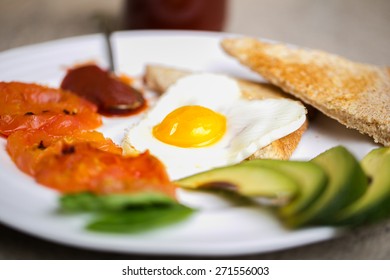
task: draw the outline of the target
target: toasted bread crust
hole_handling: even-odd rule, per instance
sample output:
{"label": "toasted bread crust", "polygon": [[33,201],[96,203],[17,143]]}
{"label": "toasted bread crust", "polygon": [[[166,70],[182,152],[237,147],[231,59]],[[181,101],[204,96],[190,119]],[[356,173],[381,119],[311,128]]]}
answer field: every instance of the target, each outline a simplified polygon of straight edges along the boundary
{"label": "toasted bread crust", "polygon": [[309,104],[348,127],[355,129],[374,138],[374,141],[390,146],[390,74],[389,69],[370,65],[353,62],[338,56],[315,50],[297,49],[281,44],[275,44],[265,43],[253,38],[231,38],[222,40],[222,47],[227,53],[236,58],[242,63],[261,75],[265,79],[308,104]]}
{"label": "toasted bread crust", "polygon": [[[301,140],[302,134],[306,131],[308,124],[308,120],[296,131],[284,137],[273,142],[267,146],[255,152],[249,159],[262,158],[282,159],[286,160],[289,159]],[[145,78],[146,86],[150,89],[160,94],[166,91],[168,87],[174,83],[180,78],[192,73],[190,72],[162,66],[152,65],[148,65],[146,68]],[[278,88],[269,84],[254,83],[252,82],[240,79],[238,83],[244,97],[251,99],[280,98],[286,98],[286,95]]]}

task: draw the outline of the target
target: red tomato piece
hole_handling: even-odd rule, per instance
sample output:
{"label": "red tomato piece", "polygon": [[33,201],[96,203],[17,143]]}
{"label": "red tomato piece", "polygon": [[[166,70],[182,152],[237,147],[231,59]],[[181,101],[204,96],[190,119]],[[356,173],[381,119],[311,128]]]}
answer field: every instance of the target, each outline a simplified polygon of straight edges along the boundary
{"label": "red tomato piece", "polygon": [[76,143],[88,143],[93,147],[105,151],[120,155],[122,154],[122,149],[118,146],[110,139],[105,138],[101,133],[94,131],[75,132],[71,135],[64,136],[49,133],[42,129],[36,129],[38,130],[19,131],[15,132],[8,137],[7,142],[7,151],[19,169],[28,174],[34,176],[41,161],[46,159],[44,157],[55,155],[62,155],[62,147],[65,145],[70,145]]}
{"label": "red tomato piece", "polygon": [[95,105],[81,98],[70,92],[62,90],[50,88],[34,84],[30,84],[18,82],[0,82],[0,134],[7,136],[16,131],[30,129],[37,129],[43,127],[50,127],[54,129],[54,133],[60,135],[66,135],[69,131],[94,129],[102,124],[101,116],[96,113],[97,109]]}
{"label": "red tomato piece", "polygon": [[64,193],[73,193],[87,191],[98,194],[119,193],[160,192],[175,198],[175,185],[171,183],[163,165],[158,159],[146,152],[135,157],[126,157],[100,150],[87,143],[76,143],[71,145],[63,144],[61,155],[49,155],[39,162],[40,167],[36,175],[37,182]]}

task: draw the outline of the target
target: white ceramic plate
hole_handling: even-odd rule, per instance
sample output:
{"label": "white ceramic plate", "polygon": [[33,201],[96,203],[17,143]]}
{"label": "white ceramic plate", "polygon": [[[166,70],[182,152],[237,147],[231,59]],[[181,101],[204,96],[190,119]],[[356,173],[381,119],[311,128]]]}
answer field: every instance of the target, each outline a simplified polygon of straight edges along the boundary
{"label": "white ceramic plate", "polygon": [[[335,237],[339,232],[333,227],[318,227],[292,231],[286,229],[267,211],[259,208],[233,205],[219,197],[203,194],[179,194],[182,202],[200,209],[195,215],[183,223],[146,233],[131,235],[116,235],[93,233],[84,230],[85,216],[62,216],[57,213],[57,193],[35,183],[33,179],[19,171],[10,159],[5,150],[6,139],[0,139],[0,220],[11,227],[38,237],[56,242],[84,248],[130,253],[139,253],[217,256],[268,252],[320,241]],[[255,80],[260,78],[223,53],[219,46],[220,38],[232,35],[214,33],[178,32],[123,32],[115,33],[112,38],[118,72],[134,75],[141,75],[146,63],[158,63],[190,70],[219,72]],[[102,36],[92,35],[55,41],[11,50],[0,54],[0,80],[4,81],[17,80],[58,86],[65,73],[65,67],[93,59],[103,67],[107,65]],[[344,145],[359,158],[375,147],[372,140],[352,130],[346,129],[331,119],[321,116],[310,125],[293,157],[295,159],[309,159],[335,145]],[[118,142],[123,138],[124,129],[138,118],[106,118],[101,131]]]}

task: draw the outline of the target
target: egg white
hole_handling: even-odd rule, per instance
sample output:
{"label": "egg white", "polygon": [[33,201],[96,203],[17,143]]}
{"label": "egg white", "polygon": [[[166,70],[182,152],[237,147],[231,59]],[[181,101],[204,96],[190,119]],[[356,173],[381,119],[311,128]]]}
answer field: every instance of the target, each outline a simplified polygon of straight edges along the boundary
{"label": "egg white", "polygon": [[[264,146],[295,131],[304,123],[306,111],[303,105],[298,102],[284,99],[245,100],[241,95],[240,89],[236,81],[223,75],[209,74],[194,74],[182,78],[169,88],[139,123],[128,129],[123,144],[124,150],[130,152],[128,148],[130,146],[140,152],[148,150],[165,164],[169,176],[174,180],[213,168],[242,161]],[[205,147],[191,148],[183,148],[163,143],[154,137],[152,133],[153,127],[160,123],[169,113],[178,108],[187,105],[198,105],[206,107],[225,116],[227,121],[227,128],[223,137],[216,143]]]}

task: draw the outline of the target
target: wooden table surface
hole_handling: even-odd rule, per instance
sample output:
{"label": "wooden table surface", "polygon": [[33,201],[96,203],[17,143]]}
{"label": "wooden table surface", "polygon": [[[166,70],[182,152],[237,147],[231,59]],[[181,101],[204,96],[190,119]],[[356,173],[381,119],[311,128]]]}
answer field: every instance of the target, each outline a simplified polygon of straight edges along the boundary
{"label": "wooden table surface", "polygon": [[[230,0],[226,30],[230,32],[263,37],[328,51],[362,62],[384,65],[390,65],[390,1],[386,0],[319,0],[315,1],[309,0]],[[82,1],[72,0],[63,1],[59,0],[0,0],[0,51],[20,46],[61,38],[100,32],[96,18],[103,16],[113,22],[115,26],[120,26],[122,10],[122,0],[86,0]],[[336,239],[292,249],[264,254],[241,256],[240,259],[390,259],[390,220],[372,226],[361,228]],[[165,258],[160,256],[112,254],[78,249],[44,241],[24,234],[0,224],[0,259],[146,259]]]}

